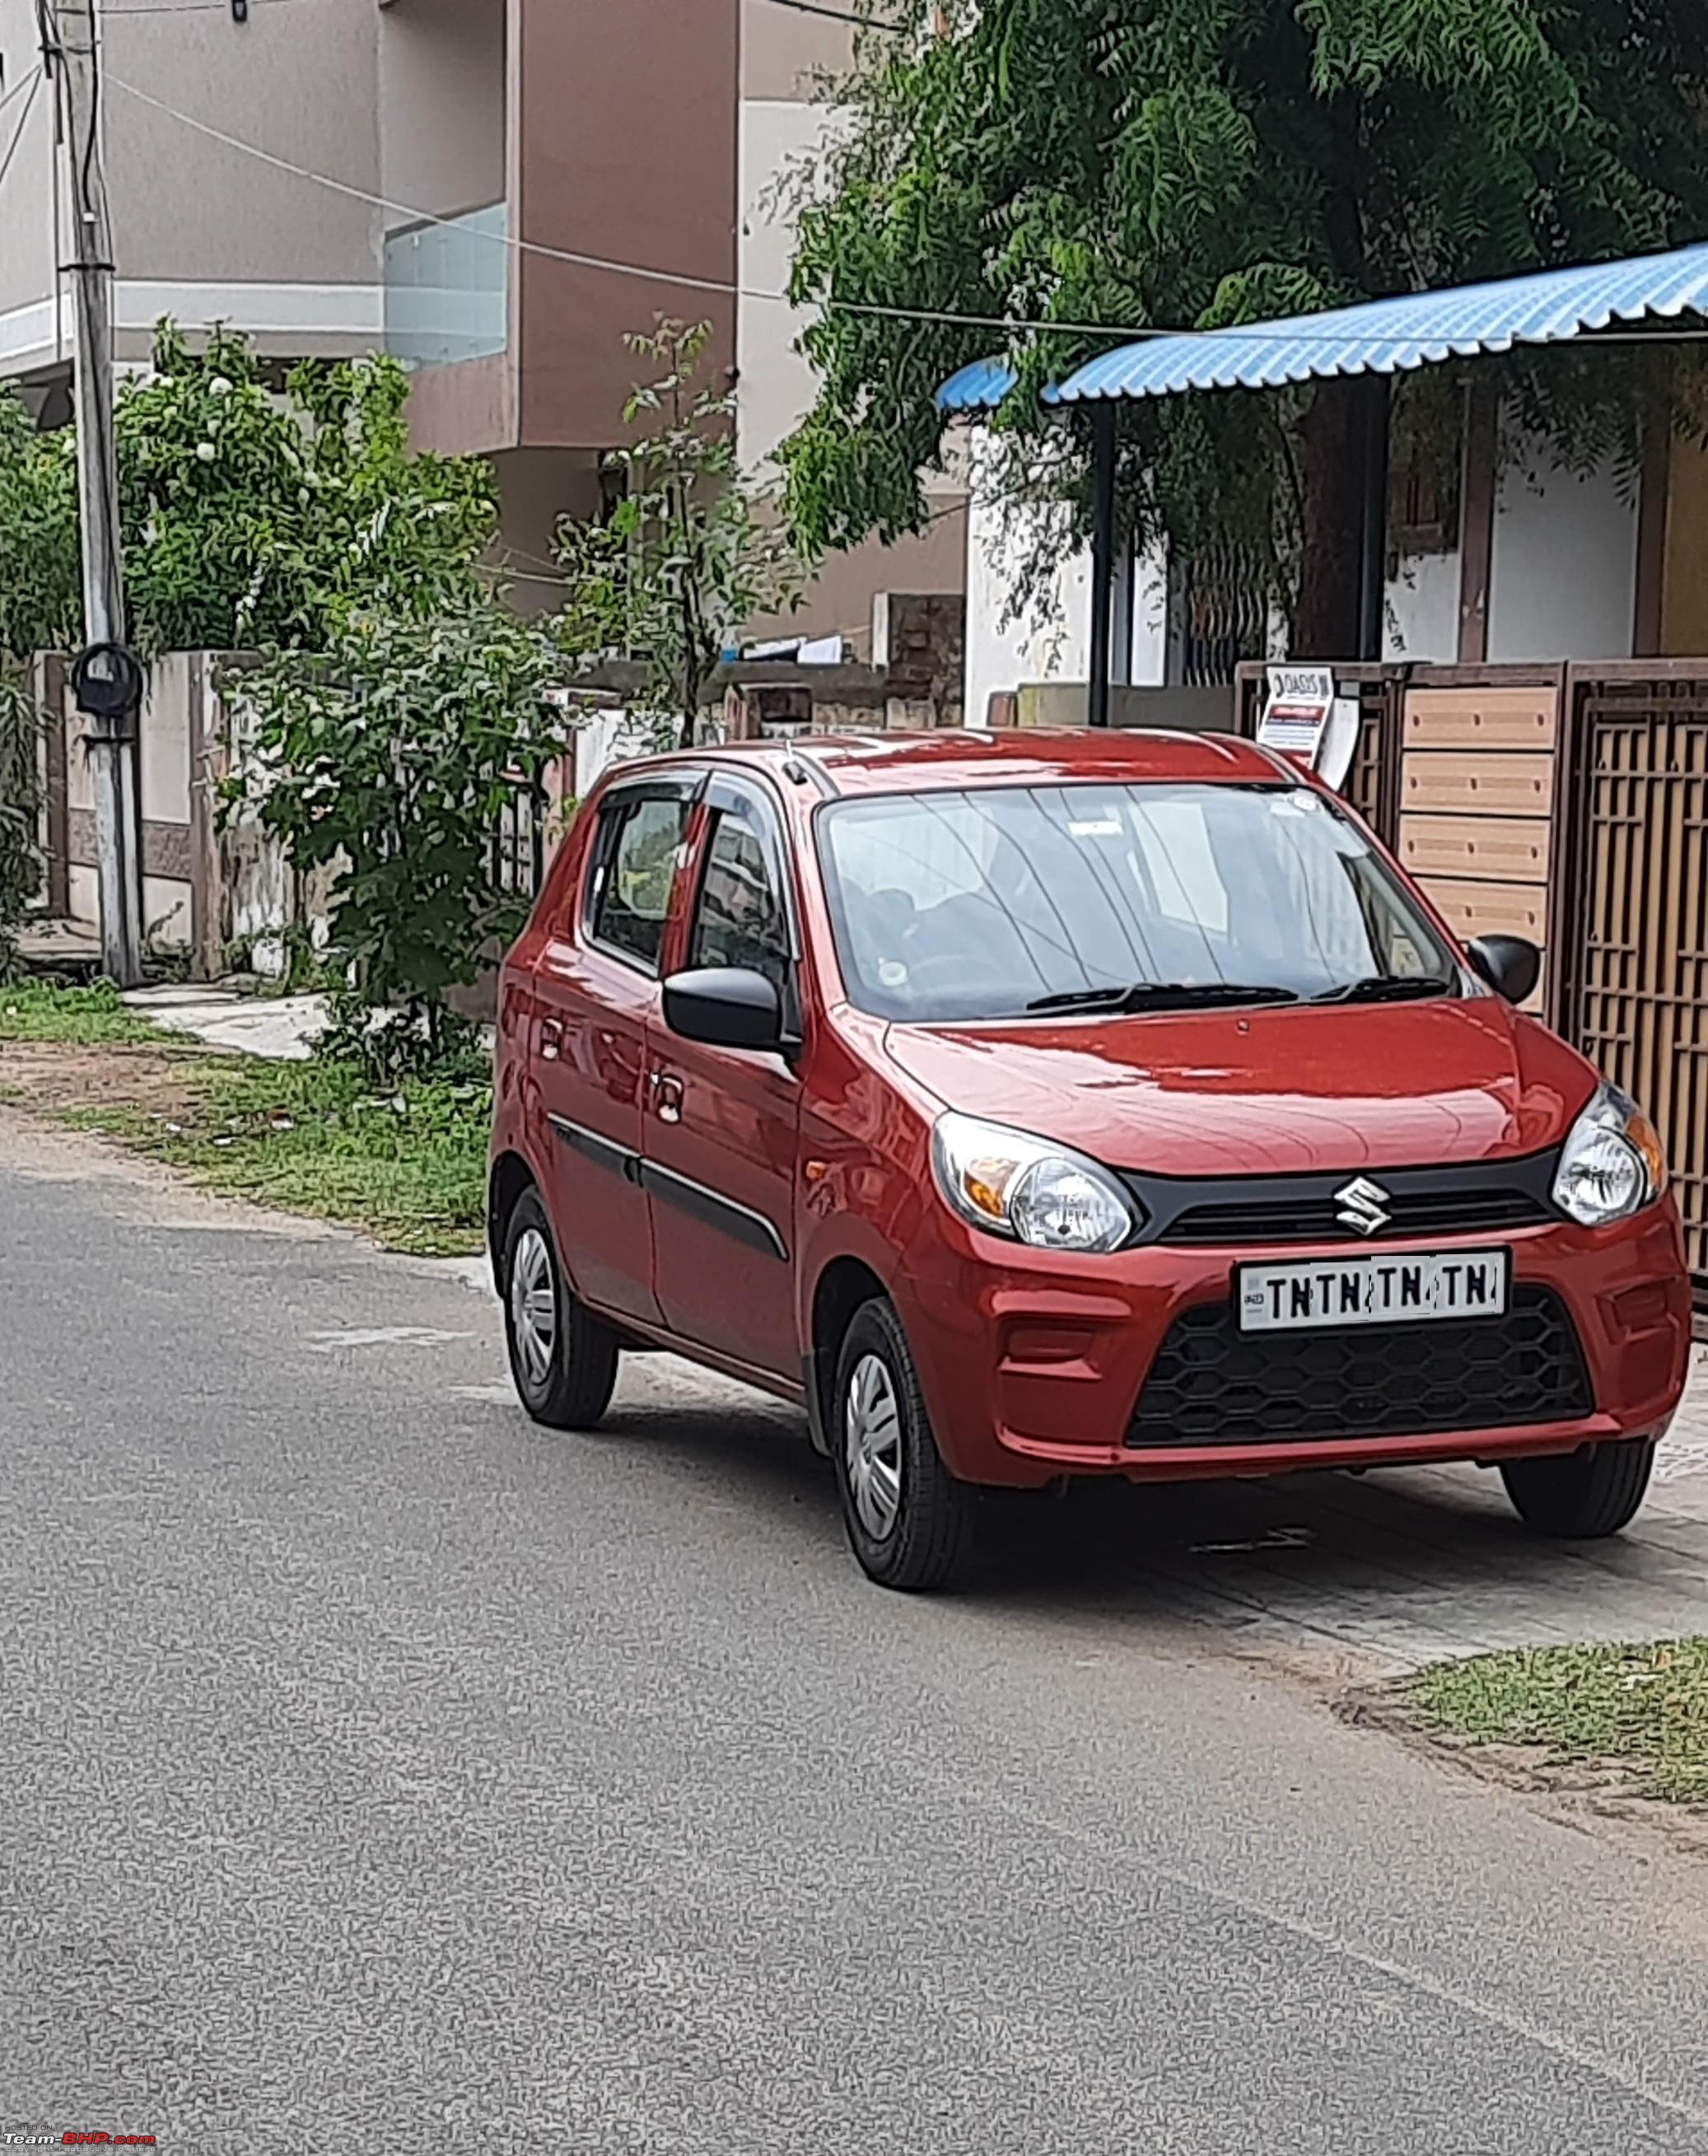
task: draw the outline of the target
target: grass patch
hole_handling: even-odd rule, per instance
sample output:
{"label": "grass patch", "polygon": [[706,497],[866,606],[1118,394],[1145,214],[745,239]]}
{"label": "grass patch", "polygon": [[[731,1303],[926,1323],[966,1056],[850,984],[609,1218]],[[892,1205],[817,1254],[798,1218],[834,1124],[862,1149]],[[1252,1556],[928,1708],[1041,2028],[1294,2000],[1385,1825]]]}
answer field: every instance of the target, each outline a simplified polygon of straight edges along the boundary
{"label": "grass patch", "polygon": [[0,1040],[85,1045],[141,1044],[165,1045],[162,1031],[123,1003],[111,983],[101,982],[88,987],[60,987],[32,981],[0,987]]}
{"label": "grass patch", "polygon": [[483,1247],[490,1085],[477,1079],[423,1078],[377,1095],[356,1065],[329,1061],[287,1063],[210,1052],[165,1034],[118,1002],[110,988],[59,989],[0,990],[0,1090],[8,1084],[3,1043],[24,1043],[30,1081],[12,1096],[76,1127],[95,1130],[228,1195],[356,1227],[390,1249],[422,1255],[469,1255]]}
{"label": "grass patch", "polygon": [[1708,1638],[1696,1637],[1626,1645],[1584,1645],[1500,1653],[1427,1669],[1403,1687],[1401,1697],[1419,1724],[1477,1745],[1503,1744],[1541,1748],[1550,1768],[1587,1764],[1617,1768],[1622,1786],[1632,1794],[1685,1804],[1708,1804]]}

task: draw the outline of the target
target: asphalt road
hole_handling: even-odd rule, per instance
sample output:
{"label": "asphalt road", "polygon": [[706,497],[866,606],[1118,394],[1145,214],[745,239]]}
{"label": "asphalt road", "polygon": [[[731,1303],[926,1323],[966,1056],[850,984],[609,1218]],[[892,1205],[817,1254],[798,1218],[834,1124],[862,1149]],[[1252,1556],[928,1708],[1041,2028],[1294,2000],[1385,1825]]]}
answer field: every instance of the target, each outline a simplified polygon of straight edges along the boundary
{"label": "asphalt road", "polygon": [[454,1279],[338,1238],[259,1225],[0,1117],[0,2130],[149,2132],[179,2151],[564,2148],[596,2156],[1172,2156],[1708,2154],[1708,1900],[1701,1874],[1656,1840],[1597,1831],[1336,1720],[1300,1670],[1245,1650],[1180,1600],[1131,1591],[1137,1548],[1117,1507],[1057,1515],[977,1596],[908,1603],[866,1587],[843,1549],[827,1481],[787,1416],[655,1362],[634,1365],[606,1433],[556,1438],[505,1404],[491,1307]]}

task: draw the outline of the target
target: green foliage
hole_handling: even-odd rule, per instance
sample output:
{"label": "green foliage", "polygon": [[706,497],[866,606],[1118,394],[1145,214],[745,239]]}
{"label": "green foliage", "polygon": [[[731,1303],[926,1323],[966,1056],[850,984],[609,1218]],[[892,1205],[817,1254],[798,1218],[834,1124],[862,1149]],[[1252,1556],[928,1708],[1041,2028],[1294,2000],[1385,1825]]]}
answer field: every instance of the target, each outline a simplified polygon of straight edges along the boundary
{"label": "green foliage", "polygon": [[[475,1252],[483,1242],[486,1153],[491,1104],[490,1071],[479,1068],[373,1090],[368,1073],[352,1060],[283,1063],[212,1053],[158,1029],[122,1003],[109,983],[83,989],[29,983],[0,992],[0,1043],[14,1040],[127,1050],[126,1060],[103,1060],[99,1103],[79,1104],[74,1064],[55,1088],[65,1120],[100,1131],[223,1194],[358,1227],[388,1248],[431,1256]],[[115,1074],[135,1070],[136,1097],[126,1101]]]}
{"label": "green foliage", "polygon": [[560,527],[557,552],[568,576],[567,595],[555,626],[563,649],[584,667],[626,657],[642,660],[644,677],[634,716],[651,720],[665,742],[690,738],[705,688],[730,640],[748,620],[793,607],[804,579],[800,562],[783,528],[761,517],[740,480],[734,446],[735,398],[730,390],[695,385],[710,326],[664,322],[655,335],[630,336],[629,347],[663,371],[633,393],[623,414],[635,437],[606,460],[625,480],[623,496],[606,523],[567,521]]}
{"label": "green foliage", "polygon": [[[497,520],[490,468],[480,460],[411,454],[403,414],[408,379],[394,360],[378,356],[355,362],[304,362],[276,393],[265,366],[241,336],[217,331],[197,352],[167,323],[156,335],[153,374],[120,388],[115,418],[130,632],[142,650],[287,645],[313,651],[328,648],[352,611],[383,609],[421,619],[470,596]],[[16,401],[0,393],[0,645],[16,653],[76,644],[80,617],[74,432],[37,434]]]}
{"label": "green foliage", "polygon": [[1545,1748],[1552,1764],[1615,1762],[1639,1794],[1686,1802],[1708,1803],[1708,1639],[1690,1638],[1635,1645],[1587,1645],[1505,1652],[1428,1668],[1404,1686],[1402,1696],[1423,1722],[1480,1745],[1499,1743]]}
{"label": "green foliage", "polygon": [[166,1047],[173,1045],[156,1028],[123,1002],[112,983],[102,979],[85,987],[68,987],[37,980],[20,980],[0,991],[0,1040],[55,1042],[70,1045],[121,1045],[153,1042]]}
{"label": "green foliage", "polygon": [[18,963],[18,936],[27,906],[40,885],[42,869],[38,821],[40,805],[38,776],[39,720],[33,698],[0,654],[0,983],[11,978]]}
{"label": "green foliage", "polygon": [[[1087,455],[1084,416],[1041,413],[1037,391],[1111,341],[1054,322],[1141,329],[1234,325],[1377,295],[1683,244],[1708,230],[1708,159],[1702,156],[1708,12],[1695,0],[982,0],[951,8],[951,34],[930,35],[921,0],[914,38],[867,36],[836,98],[854,116],[818,184],[808,177],[792,287],[798,301],[822,309],[802,341],[821,379],[816,405],[782,449],[787,513],[814,550],[921,530],[927,518],[922,475],[941,466],[945,429],[932,394],[957,367],[1008,344],[1023,377],[998,423],[998,485],[1026,494],[1047,443],[1057,468],[1049,487],[1075,510],[1047,542],[1054,555],[1085,528]],[[1141,543],[1162,538],[1187,557],[1230,533],[1267,562],[1277,596],[1290,604],[1319,468],[1337,453],[1333,429],[1300,431],[1302,414],[1329,389],[1256,397],[1224,392],[1124,407],[1123,512]],[[1667,380],[1629,356],[1529,353],[1485,363],[1509,392],[1513,418],[1578,464],[1612,450],[1634,460],[1642,416]],[[936,310],[1044,326],[1013,331],[887,317],[859,309]]]}
{"label": "green foliage", "polygon": [[284,843],[298,871],[333,870],[330,962],[341,976],[336,1044],[382,1072],[439,1061],[463,1034],[446,1002],[449,990],[475,980],[482,963],[519,931],[530,900],[502,881],[494,843],[502,811],[539,787],[546,768],[564,753],[568,722],[546,693],[562,683],[564,661],[548,635],[490,598],[473,598],[428,621],[392,614],[350,614],[318,664],[281,650],[241,679],[241,695],[253,715],[252,748],[229,799]]}
{"label": "green foliage", "polygon": [[74,470],[53,437],[38,436],[23,404],[7,388],[0,388],[0,654],[22,660],[34,649],[68,646],[80,619],[79,531]]}
{"label": "green foliage", "polygon": [[334,1059],[288,1065],[199,1056],[185,1070],[185,1105],[171,1116],[121,1106],[74,1111],[74,1121],[103,1130],[224,1195],[359,1227],[387,1248],[431,1257],[474,1254],[484,1240],[486,1158],[491,1111],[490,1082],[467,1077],[408,1078],[377,1093],[359,1062]]}

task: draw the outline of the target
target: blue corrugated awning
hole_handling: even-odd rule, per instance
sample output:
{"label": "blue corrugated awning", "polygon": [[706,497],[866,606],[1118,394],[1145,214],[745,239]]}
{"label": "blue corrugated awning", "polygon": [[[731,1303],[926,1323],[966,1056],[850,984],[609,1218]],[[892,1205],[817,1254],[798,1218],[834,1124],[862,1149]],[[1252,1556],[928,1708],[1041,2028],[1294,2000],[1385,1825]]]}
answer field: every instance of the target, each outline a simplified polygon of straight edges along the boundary
{"label": "blue corrugated awning", "polygon": [[[1664,254],[1383,299],[1333,311],[1218,331],[1177,333],[1145,339],[1101,355],[1043,393],[1050,404],[1162,396],[1188,390],[1273,388],[1317,377],[1403,372],[1447,359],[1562,341],[1624,323],[1708,312],[1708,243]],[[992,408],[1010,393],[1018,376],[1005,362],[991,358],[960,371],[938,392],[939,406],[952,412]]]}
{"label": "blue corrugated awning", "polygon": [[986,358],[962,368],[941,385],[936,399],[940,408],[952,412],[993,408],[1005,399],[1018,379],[1016,371],[1004,361]]}

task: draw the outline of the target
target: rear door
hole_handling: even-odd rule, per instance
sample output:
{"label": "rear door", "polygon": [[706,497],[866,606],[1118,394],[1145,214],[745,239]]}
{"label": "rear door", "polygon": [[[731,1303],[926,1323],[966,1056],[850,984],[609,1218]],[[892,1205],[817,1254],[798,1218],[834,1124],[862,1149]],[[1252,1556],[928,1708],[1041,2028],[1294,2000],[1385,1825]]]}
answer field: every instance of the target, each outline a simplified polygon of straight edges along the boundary
{"label": "rear door", "polygon": [[[651,1029],[643,1171],[652,1206],[656,1291],[670,1331],[752,1368],[799,1381],[800,1354],[795,1318],[792,1264],[800,1088],[793,1067],[782,1056],[731,1050],[686,1041],[667,1031],[660,1016]],[[690,875],[692,902],[680,952],[685,968],[734,966],[761,971],[777,985],[791,1031],[800,1033],[796,918],[778,812],[758,782],[719,773],[709,780]]]}
{"label": "rear door", "polygon": [[607,1312],[656,1323],[660,1313],[654,1291],[650,1222],[639,1172],[648,1035],[659,1008],[659,968],[670,905],[700,773],[673,773],[615,787],[603,798],[584,877],[566,900],[563,917],[551,923],[534,976],[539,1009],[535,1060],[541,1099],[552,1133],[549,1196],[553,1226],[571,1278],[582,1298]]}

